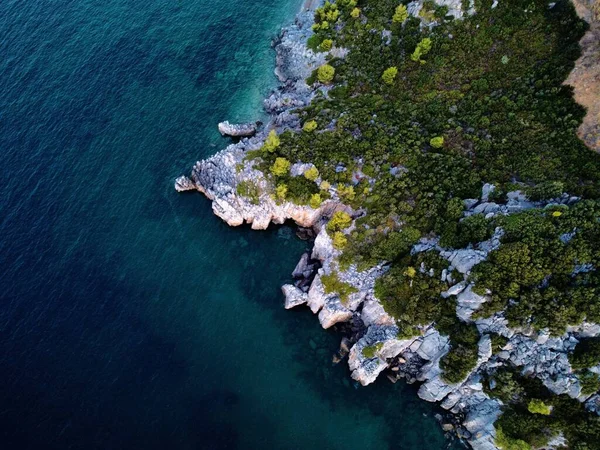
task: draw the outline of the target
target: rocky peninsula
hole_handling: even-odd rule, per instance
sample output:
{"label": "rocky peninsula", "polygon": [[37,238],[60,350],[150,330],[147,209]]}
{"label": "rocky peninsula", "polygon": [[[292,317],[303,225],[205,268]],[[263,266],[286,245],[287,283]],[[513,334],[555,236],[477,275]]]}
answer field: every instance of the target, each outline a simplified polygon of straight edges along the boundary
{"label": "rocky peninsula", "polygon": [[[344,333],[339,351],[333,362],[347,360],[352,378],[364,386],[384,375],[393,382],[420,383],[418,394],[425,401],[437,402],[450,414],[442,419],[445,430],[451,430],[476,450],[534,447],[509,447],[495,424],[505,409],[518,400],[497,395],[504,368],[535,382],[554,395],[576,400],[592,416],[600,414],[600,394],[584,389],[588,375],[574,369],[569,358],[580,341],[600,337],[600,326],[586,316],[580,323],[571,323],[560,332],[529,322],[517,325],[508,308],[485,309],[499,301],[485,273],[477,267],[500,265],[499,253],[514,233],[509,218],[535,215],[557,219],[586,200],[584,194],[570,195],[564,189],[553,190],[542,183],[537,187],[513,177],[510,184],[482,183],[475,197],[458,197],[458,225],[480,220],[492,227],[488,234],[462,244],[449,245],[442,232],[423,233],[409,242],[404,258],[411,261],[402,275],[411,288],[419,279],[434,280],[444,287],[434,302],[453,302],[452,326],[468,327],[476,333],[470,367],[450,380],[447,373],[452,350],[468,346],[439,327],[443,319],[417,321],[413,327],[406,326],[409,321],[390,312],[389,303],[380,296],[382,279],[394,273],[395,262],[381,257],[360,262],[343,257],[360,233],[372,234],[373,226],[364,224],[374,203],[367,196],[380,182],[363,158],[355,158],[353,167],[337,162],[331,168],[332,173],[347,173],[351,189],[339,183],[335,186],[327,180],[323,169],[309,160],[294,159],[283,169],[288,180],[314,183],[318,188],[306,203],[287,196],[259,157],[266,147],[278,147],[278,135],[312,133],[305,112],[315,103],[336,99],[331,83],[314,80],[320,67],[352,57],[352,49],[322,41],[318,52],[312,44],[324,20],[314,23],[319,14],[329,14],[329,27],[337,18],[337,9],[317,4],[303,10],[292,25],[284,29],[274,45],[277,63],[275,72],[281,84],[263,103],[271,118],[265,126],[220,124],[221,133],[243,138],[193,167],[191,175],[178,178],[174,187],[179,191],[198,190],[211,200],[214,213],[232,227],[247,223],[256,231],[291,220],[315,237],[312,251],[303,255],[293,273],[295,283],[282,286],[286,309],[307,305],[325,328],[336,327]],[[479,13],[474,2],[466,6],[455,0],[414,1],[396,11],[391,30],[366,29],[389,46],[400,23],[413,20],[425,31],[433,29],[450,17],[457,21]],[[390,215],[382,228],[384,236],[399,235],[409,227],[398,212]],[[558,448],[569,443],[564,433],[549,427],[543,448]],[[380,165],[391,183],[411,171],[409,165],[396,164]],[[332,119],[324,109],[321,133],[332,132],[344,118],[344,113]],[[368,21],[351,1],[346,20]],[[594,272],[594,263],[581,262],[572,270],[573,275]],[[566,246],[577,237],[577,226],[571,233],[562,233],[559,240]],[[361,139],[363,131],[347,127],[354,140]],[[363,187],[366,201],[357,201],[354,192]],[[589,373],[600,374],[600,364],[595,365]],[[275,160],[270,172],[279,177]],[[439,143],[432,138],[429,148],[437,148]],[[407,211],[415,202],[414,198],[404,206]],[[439,263],[426,262],[433,254]],[[445,139],[458,139],[449,132]],[[487,9],[498,7],[496,0]]]}

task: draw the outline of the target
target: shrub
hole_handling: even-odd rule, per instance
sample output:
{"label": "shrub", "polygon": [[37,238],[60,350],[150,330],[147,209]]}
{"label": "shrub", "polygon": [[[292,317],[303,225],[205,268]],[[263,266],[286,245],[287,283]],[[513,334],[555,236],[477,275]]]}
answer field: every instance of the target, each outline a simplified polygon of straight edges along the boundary
{"label": "shrub", "polygon": [[352,223],[352,219],[350,215],[343,211],[336,211],[327,225],[327,230],[332,232],[339,231],[349,227]]}
{"label": "shrub", "polygon": [[569,355],[569,361],[574,369],[583,369],[595,366],[600,363],[600,338],[587,338],[581,340],[576,346],[572,354]]}
{"label": "shrub", "polygon": [[315,181],[318,177],[319,173],[318,169],[314,166],[312,166],[312,167],[306,170],[303,174],[305,178],[311,181]]}
{"label": "shrub", "polygon": [[390,67],[384,71],[382,75],[382,79],[386,84],[391,85],[393,84],[398,72],[398,71],[397,67]]}
{"label": "shrub", "polygon": [[347,186],[341,184],[337,186],[337,191],[342,201],[353,201],[355,198],[355,191],[353,186],[349,185]]}
{"label": "shrub", "polygon": [[279,200],[285,200],[286,198],[287,193],[288,189],[287,185],[282,183],[283,184],[278,184],[275,191],[276,198]]}
{"label": "shrub", "polygon": [[358,291],[355,287],[351,285],[340,280],[337,272],[333,271],[328,275],[321,275],[321,281],[323,285],[325,293],[329,294],[334,293],[338,294],[339,297],[342,304],[346,304],[349,295]]}
{"label": "shrub", "polygon": [[499,449],[504,450],[531,450],[532,447],[526,442],[522,440],[509,438],[510,437],[506,436],[501,428],[496,429],[496,437],[495,442]]}
{"label": "shrub", "polygon": [[275,130],[271,130],[266,139],[263,145],[263,149],[271,153],[275,151],[280,145],[280,140]]}
{"label": "shrub", "polygon": [[430,139],[430,145],[434,148],[438,149],[442,147],[444,143],[444,138],[440,136],[438,136]]}
{"label": "shrub", "polygon": [[403,23],[408,17],[408,12],[406,6],[403,4],[399,4],[396,8],[395,12],[392,18],[393,23]]}
{"label": "shrub", "polygon": [[244,180],[239,182],[236,188],[236,192],[240,195],[247,198],[254,204],[258,204],[261,192],[259,186],[252,181],[248,181]]}
{"label": "shrub", "polygon": [[545,404],[542,400],[538,399],[531,399],[528,404],[528,411],[534,414],[550,415],[552,410],[549,406]]}
{"label": "shrub", "polygon": [[315,209],[319,207],[321,205],[322,201],[320,194],[316,193],[312,195],[310,199],[309,204],[310,207]]}
{"label": "shrub", "polygon": [[591,395],[597,392],[600,388],[600,377],[595,373],[588,370],[580,375],[580,381],[582,390],[582,394],[587,395]]}
{"label": "shrub", "polygon": [[324,191],[328,191],[331,187],[331,185],[328,181],[324,180],[320,183],[319,188]]}
{"label": "shrub", "polygon": [[314,120],[310,120],[306,122],[305,122],[303,126],[303,131],[307,132],[311,132],[317,129],[317,122]]}
{"label": "shrub", "polygon": [[326,84],[330,83],[333,79],[335,74],[335,70],[332,66],[328,64],[324,64],[318,68],[317,75],[317,79],[322,83]]}
{"label": "shrub", "polygon": [[411,59],[416,62],[425,63],[421,58],[428,53],[431,49],[432,43],[430,38],[423,38],[417,45],[414,51],[411,55]]}
{"label": "shrub", "polygon": [[359,8],[355,7],[351,12],[350,14],[352,18],[356,19],[360,17],[361,10]]}
{"label": "shrub", "polygon": [[324,39],[321,43],[319,47],[321,51],[330,51],[333,45],[333,40],[329,39]]}
{"label": "shrub", "polygon": [[383,347],[383,344],[384,343],[380,342],[373,345],[365,347],[362,349],[362,353],[364,357],[370,359],[375,357],[376,353],[380,351]]}
{"label": "shrub", "polygon": [[335,231],[332,239],[334,248],[341,250],[346,246],[348,241],[345,235],[340,231]]}
{"label": "shrub", "polygon": [[281,176],[286,175],[289,171],[291,164],[288,160],[282,157],[277,157],[273,165],[271,166],[270,171],[276,176]]}

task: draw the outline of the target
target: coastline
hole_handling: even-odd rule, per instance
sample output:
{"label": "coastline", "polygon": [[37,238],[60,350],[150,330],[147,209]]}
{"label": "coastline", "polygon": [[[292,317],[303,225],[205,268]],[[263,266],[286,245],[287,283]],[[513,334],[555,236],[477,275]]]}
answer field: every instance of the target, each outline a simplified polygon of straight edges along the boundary
{"label": "coastline", "polygon": [[[174,185],[178,191],[199,190],[211,200],[214,213],[233,227],[247,223],[255,230],[266,229],[270,223],[281,224],[290,219],[316,237],[312,252],[303,254],[294,272],[296,284],[282,286],[287,309],[307,303],[325,329],[337,325],[345,331],[335,363],[347,358],[352,377],[364,386],[372,383],[384,372],[393,383],[403,377],[409,383],[422,382],[418,396],[427,401],[440,403],[453,419],[444,419],[443,430],[454,433],[475,450],[496,450],[494,423],[501,413],[502,403],[485,393],[482,382],[486,368],[505,360],[534,373],[556,394],[566,394],[583,402],[600,400],[582,397],[579,381],[573,374],[566,355],[576,345],[578,337],[600,335],[600,327],[594,324],[583,324],[557,338],[527,330],[510,329],[505,318],[500,314],[487,319],[470,320],[470,316],[486,299],[472,291],[472,286],[462,281],[454,284],[444,295],[457,297],[457,315],[476,324],[482,336],[478,344],[478,359],[476,367],[459,383],[451,384],[442,380],[439,362],[449,351],[449,340],[431,325],[423,328],[420,335],[406,339],[401,338],[394,319],[386,313],[374,294],[374,282],[387,268],[382,264],[360,272],[354,266],[342,271],[338,261],[341,252],[335,249],[325,226],[335,212],[344,210],[354,219],[362,214],[341,203],[335,191],[331,191],[332,197],[317,209],[288,202],[279,205],[268,193],[268,185],[262,174],[245,157],[246,152],[260,149],[270,129],[300,131],[300,122],[293,110],[309,105],[320,88],[310,88],[303,80],[324,61],[306,48],[312,11],[322,2],[318,0],[306,0],[296,18],[295,24],[283,30],[275,46],[277,61],[275,72],[282,84],[263,102],[270,120],[256,135],[229,146],[209,159],[195,163],[191,177],[179,177]],[[462,274],[466,275],[474,265],[484,260],[489,252],[498,247],[501,235],[495,235],[476,249],[449,251],[439,246],[437,241],[424,239],[412,249],[414,253],[436,249]],[[342,282],[352,285],[356,290],[345,302],[335,293],[328,293],[321,278],[336,272]],[[479,198],[473,199],[469,212],[492,212],[495,204],[487,199],[494,186],[485,185]],[[237,193],[238,184],[248,181],[254,182],[261,192],[257,202],[250,201]],[[508,207],[522,210],[545,205],[529,203],[519,191],[512,191]],[[492,354],[491,332],[509,339],[500,355]],[[567,196],[558,200],[558,204],[571,204],[578,199]],[[374,357],[365,357],[363,350],[375,348]]]}

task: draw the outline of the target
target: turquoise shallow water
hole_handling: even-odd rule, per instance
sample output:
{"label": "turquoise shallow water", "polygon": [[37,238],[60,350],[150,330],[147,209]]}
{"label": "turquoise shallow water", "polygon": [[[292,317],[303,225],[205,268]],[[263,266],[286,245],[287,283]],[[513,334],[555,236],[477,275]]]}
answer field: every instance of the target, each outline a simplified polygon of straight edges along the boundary
{"label": "turquoise shallow water", "polygon": [[0,203],[0,447],[8,449],[364,449],[441,449],[448,445],[433,418],[434,407],[417,400],[414,388],[386,382],[360,389],[350,382],[346,365],[331,367],[331,357],[341,337],[322,330],[309,311],[284,311],[279,286],[285,282],[306,244],[294,238],[292,229],[284,226],[263,232],[229,228],[213,216],[208,202],[198,194],[178,195],[173,188],[174,177],[188,172],[194,160],[210,155],[228,143],[216,133],[217,121],[261,119],[261,98],[275,84],[270,40],[301,6],[297,0],[146,1],[132,0],[3,0],[0,7],[0,144],[2,153]]}

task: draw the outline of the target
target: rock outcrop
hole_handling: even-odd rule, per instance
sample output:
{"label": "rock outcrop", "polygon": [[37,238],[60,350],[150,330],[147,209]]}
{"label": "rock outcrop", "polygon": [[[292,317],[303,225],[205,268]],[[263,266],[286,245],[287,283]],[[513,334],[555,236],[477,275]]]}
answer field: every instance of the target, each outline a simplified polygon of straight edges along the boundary
{"label": "rock outcrop", "polygon": [[225,121],[218,124],[218,129],[220,133],[224,136],[239,137],[246,137],[253,136],[257,130],[257,126],[255,122],[240,124],[232,124],[228,121]]}

